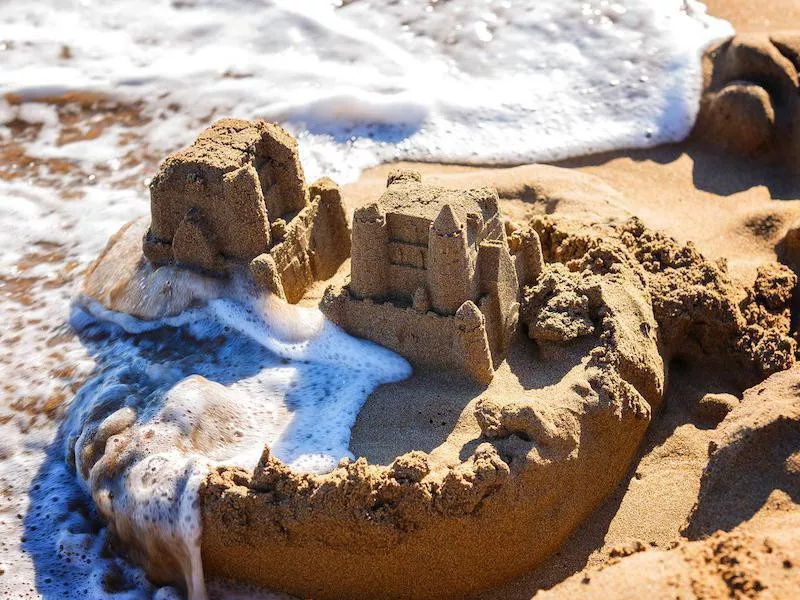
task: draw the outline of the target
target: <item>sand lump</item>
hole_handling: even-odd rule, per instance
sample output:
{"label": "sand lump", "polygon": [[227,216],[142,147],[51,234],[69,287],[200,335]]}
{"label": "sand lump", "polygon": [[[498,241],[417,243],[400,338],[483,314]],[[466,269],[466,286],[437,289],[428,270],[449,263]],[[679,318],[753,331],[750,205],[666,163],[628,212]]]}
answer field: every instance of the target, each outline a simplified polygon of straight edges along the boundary
{"label": "sand lump", "polygon": [[[591,328],[589,316],[589,303],[597,304],[596,282],[591,278],[579,278],[575,273],[596,271],[614,273],[626,266],[633,268],[649,292],[649,300],[658,328],[662,352],[667,360],[678,358],[708,361],[737,361],[744,385],[755,383],[765,376],[793,365],[795,344],[787,335],[790,327],[790,303],[797,278],[789,268],[776,263],[760,266],[753,288],[742,288],[733,284],[727,275],[725,264],[708,261],[690,244],[682,245],[668,237],[648,229],[636,218],[605,227],[605,239],[598,238],[597,227],[558,228],[548,218],[539,218],[532,225],[538,231],[546,258],[565,264],[567,268],[544,276],[522,304],[522,320],[528,324],[529,335],[534,339],[571,339]],[[553,291],[561,279],[567,290],[563,306],[553,306]]]}
{"label": "sand lump", "polygon": [[696,126],[698,137],[746,155],[767,155],[793,168],[800,155],[800,136],[797,125],[800,121],[800,103],[798,71],[800,71],[800,36],[793,32],[768,34],[739,34],[723,42],[706,54],[706,86]]}
{"label": "sand lump", "polygon": [[239,266],[249,266],[256,281],[271,292],[292,302],[298,301],[312,281],[329,278],[347,256],[350,235],[339,189],[331,179],[323,178],[307,187],[294,138],[277,125],[260,121],[222,119],[201,133],[192,145],[167,157],[151,181],[151,223],[143,242],[143,253],[154,267],[174,264],[195,269],[205,274],[226,275]]}

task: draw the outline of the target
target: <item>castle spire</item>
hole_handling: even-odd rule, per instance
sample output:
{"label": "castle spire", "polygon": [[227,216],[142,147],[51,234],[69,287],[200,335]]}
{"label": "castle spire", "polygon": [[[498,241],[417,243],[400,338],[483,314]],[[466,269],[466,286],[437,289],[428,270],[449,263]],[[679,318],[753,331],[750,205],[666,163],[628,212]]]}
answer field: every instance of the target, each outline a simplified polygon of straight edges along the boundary
{"label": "castle spire", "polygon": [[441,315],[454,315],[463,302],[471,298],[471,268],[468,252],[467,241],[464,228],[450,205],[445,204],[430,227],[429,239],[427,279],[432,308]]}
{"label": "castle spire", "polygon": [[433,229],[438,235],[445,236],[451,236],[461,231],[462,225],[456,215],[450,204],[445,204],[441,209],[433,224]]}

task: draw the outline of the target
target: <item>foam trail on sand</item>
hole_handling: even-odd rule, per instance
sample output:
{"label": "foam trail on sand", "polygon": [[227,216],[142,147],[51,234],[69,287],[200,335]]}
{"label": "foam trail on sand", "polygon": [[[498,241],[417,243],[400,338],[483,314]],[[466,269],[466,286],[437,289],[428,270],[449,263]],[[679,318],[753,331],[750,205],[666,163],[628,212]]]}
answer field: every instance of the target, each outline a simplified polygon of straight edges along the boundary
{"label": "foam trail on sand", "polygon": [[76,304],[71,323],[86,336],[96,338],[102,370],[77,393],[65,425],[66,455],[102,515],[156,582],[174,583],[174,573],[182,573],[190,599],[206,598],[200,551],[201,529],[198,490],[209,469],[222,464],[254,469],[265,446],[296,470],[326,473],[349,454],[350,429],[364,400],[376,386],[410,376],[410,367],[404,359],[372,343],[350,337],[314,310],[284,304],[275,298],[220,298],[159,321],[143,321],[126,314],[108,311],[86,297]]}

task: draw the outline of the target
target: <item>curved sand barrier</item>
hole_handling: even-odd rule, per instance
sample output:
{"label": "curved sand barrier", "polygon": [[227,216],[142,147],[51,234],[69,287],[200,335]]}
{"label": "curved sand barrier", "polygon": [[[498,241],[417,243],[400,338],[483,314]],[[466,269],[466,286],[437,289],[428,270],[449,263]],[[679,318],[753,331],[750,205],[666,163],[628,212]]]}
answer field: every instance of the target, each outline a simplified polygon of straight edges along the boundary
{"label": "curved sand barrier", "polygon": [[[253,472],[222,468],[210,476],[201,490],[204,520],[203,555],[207,570],[314,597],[457,597],[500,582],[541,562],[598,504],[623,475],[661,398],[665,377],[664,358],[676,355],[734,360],[750,382],[793,361],[785,304],[770,310],[755,293],[732,286],[723,272],[692,250],[645,229],[635,220],[616,226],[590,227],[557,218],[533,220],[549,262],[538,284],[525,290],[522,317],[539,350],[517,339],[515,366],[499,370],[489,388],[465,395],[464,407],[444,442],[428,453],[410,452],[381,467],[361,459],[321,476],[294,474],[266,452]],[[422,391],[430,381],[423,373],[386,394],[402,404],[404,396]],[[540,387],[523,383],[536,370],[550,373],[539,377]],[[424,391],[415,400],[425,402]]]}

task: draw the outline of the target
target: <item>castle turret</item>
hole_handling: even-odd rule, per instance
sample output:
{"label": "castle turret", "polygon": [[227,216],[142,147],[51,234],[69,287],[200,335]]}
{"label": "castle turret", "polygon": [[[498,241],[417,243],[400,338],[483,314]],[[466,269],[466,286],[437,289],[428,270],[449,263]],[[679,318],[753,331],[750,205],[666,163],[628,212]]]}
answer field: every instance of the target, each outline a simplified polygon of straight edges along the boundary
{"label": "castle turret", "polygon": [[350,291],[356,298],[380,297],[385,296],[387,291],[387,284],[386,279],[389,268],[388,240],[388,229],[385,215],[375,202],[355,210],[353,221],[352,236],[352,257]]}
{"label": "castle turret", "polygon": [[465,227],[458,219],[450,205],[446,203],[429,229],[428,267],[427,277],[431,303],[433,310],[442,315],[453,315],[466,300],[470,300],[471,276]]}
{"label": "castle turret", "polygon": [[488,384],[492,379],[494,372],[490,347],[487,337],[485,318],[473,301],[466,301],[460,306],[455,315],[458,337],[458,342],[454,348],[462,363],[464,368],[471,378],[481,383]]}

